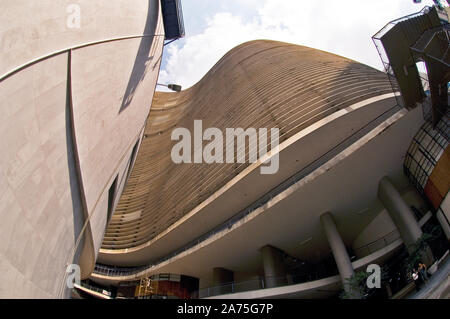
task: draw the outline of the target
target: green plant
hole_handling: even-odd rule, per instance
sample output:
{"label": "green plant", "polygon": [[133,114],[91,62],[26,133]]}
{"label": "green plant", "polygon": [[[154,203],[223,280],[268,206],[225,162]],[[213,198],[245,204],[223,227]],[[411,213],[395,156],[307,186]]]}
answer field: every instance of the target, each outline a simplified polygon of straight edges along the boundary
{"label": "green plant", "polygon": [[[339,297],[342,299],[350,299],[357,298],[366,299],[370,294],[371,289],[367,287],[367,279],[371,274],[368,272],[360,270],[362,271],[355,272],[350,278],[346,279],[349,288],[348,292],[344,290],[341,293]],[[381,268],[381,283],[382,285],[389,280],[389,270],[387,265],[382,267]]]}
{"label": "green plant", "polygon": [[363,300],[365,295],[366,281],[367,279],[370,274],[364,271],[358,271],[353,274],[352,277],[346,279],[347,284],[349,289],[349,291],[345,291],[345,290],[341,292],[340,297],[342,299],[363,298]]}
{"label": "green plant", "polygon": [[409,256],[405,259],[405,267],[407,272],[411,272],[423,258],[424,254],[429,247],[428,242],[429,242],[435,239],[439,236],[438,230],[434,227],[430,233],[423,233],[421,237],[414,243],[409,246],[410,250]]}

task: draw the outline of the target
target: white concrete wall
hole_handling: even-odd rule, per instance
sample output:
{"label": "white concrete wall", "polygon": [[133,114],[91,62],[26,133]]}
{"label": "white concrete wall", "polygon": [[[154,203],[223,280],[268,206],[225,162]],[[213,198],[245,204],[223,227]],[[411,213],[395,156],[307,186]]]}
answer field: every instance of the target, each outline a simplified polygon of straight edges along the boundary
{"label": "white concrete wall", "polygon": [[[77,48],[83,44],[128,36],[164,34],[158,0],[136,0],[131,7],[127,1],[113,0],[106,2],[83,0],[77,1],[81,9],[81,29],[68,29],[66,23],[69,13],[65,10],[72,1],[32,0],[11,0],[0,3],[0,220],[0,298],[53,298],[63,296],[66,263],[81,263],[83,275],[89,274],[93,269],[97,252],[100,247],[106,225],[109,188],[118,174],[118,188],[116,202],[124,186],[133,147],[142,136],[142,129],[149,111],[160,65],[164,36],[153,36],[100,43]],[[75,252],[76,243],[86,219],[89,219],[84,238]],[[56,52],[60,54],[43,58]],[[74,48],[69,54],[66,48]]]}
{"label": "white concrete wall", "polygon": [[[362,258],[370,253],[368,250],[359,248],[376,241],[381,238],[391,233],[397,229],[391,218],[384,208],[365,228],[358,236],[353,242],[352,247],[355,252],[357,259]],[[373,246],[374,249],[382,247],[377,247]]]}
{"label": "white concrete wall", "polygon": [[[100,1],[82,0],[75,1],[71,0],[2,0],[0,14],[1,27],[0,32],[0,76],[32,60],[63,49],[81,45],[91,42],[134,35],[142,35],[145,28],[149,5],[154,6],[157,1],[151,0],[134,0],[131,6],[129,1],[117,0]],[[67,22],[71,17],[70,4],[78,4],[81,12],[80,28],[69,28]]]}
{"label": "white concrete wall", "polygon": [[[0,158],[0,212],[1,218],[0,229],[0,297],[50,297],[56,294],[64,272],[64,265],[68,259],[81,226],[83,216],[76,187],[71,187],[70,182],[75,172],[66,135],[66,102],[67,54],[63,54],[26,69],[0,84],[0,147],[2,151]],[[50,75],[46,70],[53,70]]]}
{"label": "white concrete wall", "polygon": [[[107,205],[107,196],[109,188],[119,171],[119,164],[123,172],[126,168],[122,166],[127,164],[133,147],[139,137],[148,114],[158,73],[151,70],[156,65],[155,71],[159,69],[158,59],[162,49],[161,42],[155,42],[152,47],[152,38],[146,38],[147,46],[152,48],[146,58],[147,62],[138,63],[139,71],[148,73],[134,92],[130,95],[131,101],[128,106],[124,106],[124,96],[129,88],[130,71],[134,69],[136,53],[142,44],[141,39],[133,39],[107,43],[98,47],[94,46],[74,51],[72,58],[72,73],[74,120],[77,139],[80,163],[88,211],[96,211],[98,206],[102,203]],[[92,219],[91,223],[100,223],[99,228],[104,230],[106,219],[105,213],[98,219]],[[100,247],[103,233],[94,239],[96,254]],[[128,60],[124,57],[134,57]]]}

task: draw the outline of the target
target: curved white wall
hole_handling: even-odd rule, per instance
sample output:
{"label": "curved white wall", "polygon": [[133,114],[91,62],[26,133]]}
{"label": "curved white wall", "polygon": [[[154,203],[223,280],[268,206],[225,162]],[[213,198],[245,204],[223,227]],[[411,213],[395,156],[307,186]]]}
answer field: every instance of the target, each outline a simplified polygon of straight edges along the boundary
{"label": "curved white wall", "polygon": [[[69,1],[39,0],[7,0],[0,4],[0,225],[0,298],[55,298],[67,294],[64,284],[66,264],[80,263],[83,277],[88,276],[93,269],[106,225],[109,190],[117,175],[116,202],[121,192],[127,176],[133,148],[142,136],[142,129],[149,111],[161,61],[164,33],[158,0],[135,0],[132,5],[122,0],[100,1],[81,0],[76,2],[81,10],[80,29],[67,27]],[[79,236],[86,222],[85,237]],[[75,242],[81,238],[78,250]]]}

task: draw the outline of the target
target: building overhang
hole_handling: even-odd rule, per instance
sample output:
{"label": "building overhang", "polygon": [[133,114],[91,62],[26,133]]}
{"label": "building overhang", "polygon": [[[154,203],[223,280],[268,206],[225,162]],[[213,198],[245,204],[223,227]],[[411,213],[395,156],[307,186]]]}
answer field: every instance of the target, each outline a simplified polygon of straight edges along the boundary
{"label": "building overhang", "polygon": [[99,253],[98,262],[102,264],[121,266],[137,266],[149,264],[167,256],[211,231],[219,225],[224,225],[227,221],[259,200],[263,195],[272,191],[282,183],[300,172],[310,171],[350,144],[376,125],[393,113],[396,108],[396,101],[393,93],[389,93],[367,99],[332,114],[296,134],[279,145],[279,171],[272,175],[260,175],[261,160],[251,165],[182,218],[152,240],[136,247],[123,249],[101,249]]}
{"label": "building overhang", "polygon": [[[219,266],[238,272],[253,271],[258,272],[260,265],[260,248],[268,244],[274,245],[292,256],[300,256],[307,260],[319,260],[329,253],[329,246],[320,226],[319,215],[326,211],[332,211],[344,240],[348,245],[359,233],[381,210],[377,196],[378,181],[387,174],[401,190],[408,187],[408,182],[402,171],[404,155],[414,135],[423,122],[420,107],[410,112],[401,110],[383,121],[355,143],[351,143],[343,150],[282,192],[235,224],[215,234],[210,238],[169,259],[151,266],[144,270],[133,275],[112,277],[95,274],[91,277],[95,280],[117,283],[159,273],[181,273],[202,279],[201,287],[210,285],[212,269]],[[308,237],[312,237],[305,245],[301,245]]]}

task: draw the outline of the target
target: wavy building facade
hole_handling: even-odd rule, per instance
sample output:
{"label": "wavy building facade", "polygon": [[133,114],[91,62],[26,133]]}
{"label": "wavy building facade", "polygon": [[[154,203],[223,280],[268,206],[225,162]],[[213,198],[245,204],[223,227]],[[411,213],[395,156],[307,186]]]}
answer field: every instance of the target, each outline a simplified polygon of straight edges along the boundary
{"label": "wavy building facade", "polygon": [[[393,57],[386,74],[351,60],[318,50],[286,43],[259,40],[242,44],[228,52],[196,85],[179,93],[156,93],[134,169],[105,234],[95,270],[89,282],[116,291],[119,298],[186,298],[174,290],[161,293],[156,287],[145,291],[139,288],[146,282],[152,286],[172,276],[184,275],[197,279],[198,290],[190,294],[191,298],[325,298],[338,296],[343,288],[353,299],[361,297],[346,282],[354,273],[374,264],[389,270],[388,277],[404,272],[402,262],[424,234],[440,229],[438,238],[422,256],[429,266],[436,265],[448,249],[450,226],[448,159],[448,115],[441,115],[439,120],[427,110],[435,99],[425,96],[414,106],[404,104],[403,96],[412,95],[403,79],[388,72],[399,69]],[[279,171],[272,175],[260,175],[261,159],[255,163],[204,163],[176,164],[171,158],[171,132],[181,126],[195,135],[194,121],[199,121],[208,128],[280,128],[279,148],[268,154],[279,156]],[[416,41],[422,41],[422,33],[446,23],[443,12],[428,7],[405,25],[417,32]],[[406,273],[394,284],[386,284],[375,293],[381,297],[400,298],[409,290]],[[398,30],[394,28],[383,36],[384,49],[392,56],[401,54],[388,46]],[[406,29],[404,37],[413,42],[412,33]],[[243,146],[248,160],[251,142]],[[430,22],[418,29],[413,26],[426,20]],[[124,286],[136,289],[124,293]],[[447,110],[448,106],[439,105],[440,110]],[[420,93],[422,86],[412,87]],[[430,113],[435,120],[426,121]]]}
{"label": "wavy building facade", "polygon": [[[1,11],[0,52],[1,141],[4,152],[0,158],[0,211],[2,215],[0,250],[1,297],[65,297],[134,298],[335,298],[343,291],[352,298],[362,297],[348,285],[348,278],[374,264],[389,267],[389,277],[401,272],[403,261],[424,233],[441,230],[423,259],[432,268],[448,249],[450,235],[448,117],[435,112],[449,109],[440,93],[430,83],[432,97],[407,91],[411,88],[391,70],[403,70],[394,57],[384,72],[343,57],[307,47],[268,40],[249,41],[230,50],[195,86],[177,93],[154,92],[166,33],[183,33],[179,16],[173,29],[163,17],[167,9],[179,12],[178,1],[136,0],[132,7],[118,0],[99,5],[79,0],[82,27],[78,29],[72,15],[78,11],[63,1],[56,6],[50,0],[26,7],[22,1],[8,2],[8,10]],[[254,162],[250,162],[250,139],[233,150],[245,153],[245,163],[175,163],[170,154],[176,142],[171,139],[174,129],[185,128],[195,136],[194,122],[201,120],[204,128],[279,129],[279,146],[273,145]],[[374,293],[382,297],[401,297],[407,282],[406,273],[401,283],[384,285]],[[70,277],[67,266],[80,265],[82,281],[71,291],[66,284]],[[278,159],[278,170],[273,174],[260,174],[266,160]],[[379,37],[390,56],[389,40],[401,35],[395,28]],[[429,9],[420,15],[432,15],[430,29],[440,26],[442,13]],[[423,98],[405,106],[403,96]],[[36,14],[33,22],[16,18]],[[192,146],[192,153],[209,142]],[[439,82],[447,77],[438,72]],[[227,152],[227,139],[222,152]]]}
{"label": "wavy building facade", "polygon": [[[139,250],[144,250],[171,228],[175,227],[180,220],[198,212],[214,194],[226,192],[230,183],[235,183],[256,166],[249,167],[249,163],[175,164],[171,158],[171,150],[174,143],[169,143],[173,128],[184,127],[193,132],[194,120],[202,120],[204,128],[215,127],[223,131],[227,128],[279,128],[280,142],[287,144],[296,139],[295,135],[316,123],[327,119],[359,102],[382,96],[386,98],[393,96],[390,84],[383,73],[350,60],[306,47],[270,41],[254,41],[230,50],[196,86],[180,93],[156,93],[146,128],[144,143],[124,193],[106,232],[101,251],[102,256],[126,250],[117,262],[126,264],[125,255],[139,254]],[[273,182],[264,181],[265,186],[256,193],[267,192],[276,185],[275,177]],[[142,260],[133,260],[133,264],[152,261],[147,254]],[[247,194],[244,203],[249,204],[254,198],[255,194]],[[225,213],[223,217],[216,216],[218,223],[230,216]],[[289,176],[281,163],[281,169],[284,176]],[[247,160],[249,142],[245,149]],[[378,112],[367,116],[379,116]],[[335,145],[340,141],[334,141],[330,143]],[[237,207],[230,210],[228,214],[232,213]],[[226,154],[226,144],[222,152]]]}
{"label": "wavy building facade", "polygon": [[[182,274],[198,279],[198,291],[191,294],[191,298],[326,298],[336,296],[355,271],[365,270],[369,264],[384,265],[407,251],[437,220],[432,214],[426,197],[421,195],[404,173],[404,159],[416,134],[424,123],[421,106],[408,111],[397,102],[401,92],[395,83],[392,87],[386,74],[351,60],[314,49],[280,42],[259,40],[246,43],[231,50],[193,87],[180,93],[156,93],[134,169],[105,234],[96,269],[90,282],[108,287],[139,286],[143,279],[158,283],[162,274]],[[224,131],[227,127],[256,128],[280,128],[279,171],[272,175],[260,175],[261,162],[241,164],[175,164],[171,158],[171,131],[180,126],[194,132],[194,120],[202,120],[203,127],[214,127]],[[128,297],[161,297],[154,289],[144,292],[136,288]],[[442,218],[448,212],[439,217],[442,227],[450,225]],[[180,296],[169,291],[166,298]],[[250,144],[246,143],[245,150],[247,158]],[[400,288],[392,287],[391,296]],[[441,144],[441,150],[445,150],[447,144]],[[441,174],[437,179],[446,180]]]}

